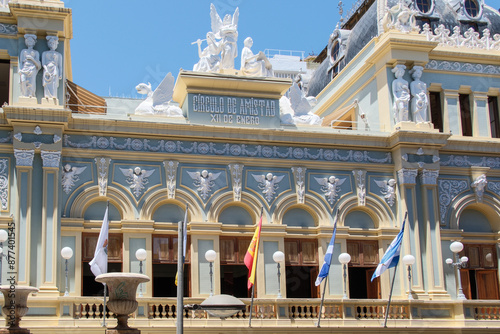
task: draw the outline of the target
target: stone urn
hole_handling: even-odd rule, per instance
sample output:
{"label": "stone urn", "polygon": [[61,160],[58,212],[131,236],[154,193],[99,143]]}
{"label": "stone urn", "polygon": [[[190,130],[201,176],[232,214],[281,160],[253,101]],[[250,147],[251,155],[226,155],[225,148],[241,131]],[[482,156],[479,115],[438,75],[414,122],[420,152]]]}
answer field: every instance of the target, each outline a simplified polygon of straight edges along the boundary
{"label": "stone urn", "polygon": [[6,333],[27,334],[31,332],[27,329],[19,328],[20,319],[28,312],[27,301],[29,294],[40,291],[37,288],[28,286],[4,285],[0,286],[0,290],[4,295],[5,306],[2,308],[6,321],[7,329],[0,330],[0,333]]}
{"label": "stone urn", "polygon": [[133,273],[108,273],[106,274],[102,274],[96,277],[96,281],[107,285],[109,300],[107,303],[107,307],[116,315],[118,323],[116,327],[106,332],[111,333],[126,333],[131,334],[140,333],[140,331],[129,327],[127,323],[130,314],[136,311],[138,305],[136,298],[137,286],[141,283],[149,282],[150,278],[146,275]]}

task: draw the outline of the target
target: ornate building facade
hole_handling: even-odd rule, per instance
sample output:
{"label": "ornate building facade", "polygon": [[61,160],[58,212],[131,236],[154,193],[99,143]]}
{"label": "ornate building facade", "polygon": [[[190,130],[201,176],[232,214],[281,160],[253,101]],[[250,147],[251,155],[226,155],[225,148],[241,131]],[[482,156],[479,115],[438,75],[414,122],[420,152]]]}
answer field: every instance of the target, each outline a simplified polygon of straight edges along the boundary
{"label": "ornate building facade", "polygon": [[[18,284],[37,287],[40,291],[29,299],[30,310],[21,323],[36,333],[79,331],[87,333],[102,331],[102,284],[96,283],[88,265],[93,256],[105,208],[109,200],[110,233],[108,247],[109,271],[139,272],[136,250],[145,249],[144,273],[152,278],[138,299],[139,309],[129,322],[146,333],[174,332],[176,316],[177,227],[188,205],[188,239],[185,285],[186,304],[199,303],[211,294],[209,266],[204,252],[214,249],[213,293],[234,295],[247,303],[247,309],[223,321],[198,310],[184,311],[186,331],[241,331],[269,333],[294,333],[314,327],[320,315],[325,332],[337,327],[353,332],[371,332],[382,325],[394,273],[394,284],[388,326],[411,332],[475,332],[484,328],[500,328],[499,276],[500,186],[500,14],[481,0],[361,1],[331,35],[326,49],[316,60],[319,64],[308,84],[307,94],[289,79],[273,77],[265,57],[254,57],[246,40],[247,55],[238,71],[224,53],[217,59],[221,42],[230,50],[237,45],[226,32],[237,29],[237,10],[225,28],[207,35],[207,51],[201,51],[197,71],[181,71],[176,79],[168,75],[158,88],[138,85],[149,97],[136,102],[101,99],[73,83],[69,45],[72,35],[71,12],[60,0],[14,0],[0,8],[0,73],[8,84],[0,87],[0,97],[4,102],[0,116],[0,227],[10,232],[1,268],[3,284],[13,274]],[[253,328],[246,328],[249,306],[246,267],[242,261],[263,207]],[[371,277],[385,250],[399,231],[407,212],[407,220],[401,255],[414,255],[410,281],[403,263],[371,282]],[[338,209],[339,215],[333,261],[326,286],[313,285],[333,231],[333,213]],[[449,246],[452,241],[462,241],[468,261],[458,274],[445,260],[454,257]],[[59,250],[70,246],[75,254],[68,262],[69,296],[65,296],[65,267]],[[278,249],[286,254],[280,277],[272,255]],[[336,258],[347,251],[352,257],[345,270]],[[127,107],[124,113],[109,112],[108,107],[117,103]],[[320,296],[325,288],[325,306],[320,310]],[[466,299],[458,299],[460,281]]]}

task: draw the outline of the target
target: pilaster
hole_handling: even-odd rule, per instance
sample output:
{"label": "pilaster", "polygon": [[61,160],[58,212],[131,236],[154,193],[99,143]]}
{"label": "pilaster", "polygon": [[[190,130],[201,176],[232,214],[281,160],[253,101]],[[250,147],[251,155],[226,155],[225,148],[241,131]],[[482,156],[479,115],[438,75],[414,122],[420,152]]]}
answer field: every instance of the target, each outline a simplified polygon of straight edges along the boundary
{"label": "pilaster", "polygon": [[488,97],[486,93],[480,92],[473,92],[472,97],[473,97],[472,114],[473,137],[491,137],[491,133],[490,120],[488,108]]}
{"label": "pilaster", "polygon": [[443,132],[446,133],[450,132],[454,135],[462,135],[461,124],[460,113],[458,100],[459,96],[458,90],[444,90],[444,99],[443,122]]}

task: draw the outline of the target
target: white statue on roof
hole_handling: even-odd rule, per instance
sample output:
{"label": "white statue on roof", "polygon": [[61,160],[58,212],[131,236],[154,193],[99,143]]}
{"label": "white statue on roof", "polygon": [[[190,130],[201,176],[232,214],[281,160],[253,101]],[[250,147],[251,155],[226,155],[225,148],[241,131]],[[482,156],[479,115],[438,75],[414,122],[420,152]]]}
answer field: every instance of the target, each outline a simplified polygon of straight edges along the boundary
{"label": "white statue on roof", "polygon": [[316,105],[316,99],[313,97],[306,97],[304,93],[301,90],[295,81],[289,91],[289,98],[285,96],[281,97],[280,101],[281,123],[286,124],[320,125],[322,122],[322,118],[311,112],[312,108]]}
{"label": "white statue on roof", "polygon": [[251,37],[247,37],[244,41],[244,47],[242,51],[241,58],[241,65],[240,70],[243,75],[250,76],[256,76],[271,77],[273,76],[272,65],[261,50],[256,56],[251,50],[253,44],[253,40]]}
{"label": "white statue on roof", "polygon": [[413,120],[417,123],[427,122],[427,112],[429,103],[427,95],[427,87],[426,83],[420,80],[423,72],[423,66],[414,66],[410,72],[414,80],[410,85],[410,89],[412,97],[411,104],[413,116]]}
{"label": "white statue on roof", "polygon": [[234,69],[234,59],[238,56],[237,45],[237,40],[238,34],[237,29],[239,13],[239,9],[237,7],[232,17],[230,14],[225,14],[223,21],[218,14],[213,3],[210,7],[211,25],[212,31],[217,39],[220,39],[221,47],[221,69]]}
{"label": "white statue on roof", "polygon": [[173,96],[173,91],[175,80],[170,72],[168,73],[157,88],[153,92],[150,84],[141,83],[135,87],[139,94],[147,94],[146,99],[140,103],[138,107],[135,110],[135,114],[150,114],[177,117],[183,116],[182,110],[177,105],[173,104],[172,98]]}
{"label": "white statue on roof", "polygon": [[21,50],[19,61],[19,69],[18,71],[20,79],[21,92],[21,96],[28,97],[32,98],[36,96],[36,80],[37,74],[41,67],[39,52],[33,49],[37,40],[37,36],[33,34],[24,34],[26,46],[29,48]]}
{"label": "white statue on roof", "polygon": [[208,32],[206,36],[207,46],[201,51],[201,46],[202,40],[199,39],[195,42],[191,44],[198,44],[198,54],[200,58],[197,64],[194,64],[193,71],[202,72],[219,72],[221,59],[219,55],[222,47],[222,43],[216,40],[214,32]]}

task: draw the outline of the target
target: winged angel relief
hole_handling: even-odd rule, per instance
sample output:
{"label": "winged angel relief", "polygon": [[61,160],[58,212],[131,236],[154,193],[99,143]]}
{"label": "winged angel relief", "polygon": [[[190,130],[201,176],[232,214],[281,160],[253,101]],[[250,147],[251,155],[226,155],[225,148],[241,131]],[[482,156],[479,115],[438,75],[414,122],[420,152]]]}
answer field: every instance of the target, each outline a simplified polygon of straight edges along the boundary
{"label": "winged angel relief", "polygon": [[340,186],[345,182],[346,178],[341,179],[334,177],[336,176],[331,176],[328,178],[323,178],[315,177],[316,181],[322,186],[321,189],[325,194],[325,196],[328,202],[332,205],[333,205],[339,192],[341,191]]}
{"label": "winged angel relief", "polygon": [[133,169],[120,168],[124,176],[128,177],[126,180],[129,185],[131,190],[136,197],[140,197],[145,188],[145,185],[149,183],[148,177],[152,175],[155,170],[145,170],[138,167],[136,167]]}
{"label": "winged angel relief", "polygon": [[387,181],[383,180],[374,180],[380,189],[381,194],[383,195],[387,203],[388,203],[390,207],[392,207],[395,201],[395,189],[396,181],[393,179],[391,179]]}
{"label": "winged angel relief", "polygon": [[62,186],[65,193],[68,194],[70,193],[72,188],[79,179],[78,175],[85,171],[87,167],[79,167],[71,166],[70,164],[66,164],[63,169],[62,174]]}
{"label": "winged angel relief", "polygon": [[168,73],[157,88],[153,91],[150,83],[147,84],[141,83],[135,87],[138,93],[147,95],[146,99],[140,103],[138,107],[135,110],[135,114],[151,114],[175,117],[183,116],[182,111],[177,105],[172,104],[173,91],[175,80],[170,72]]}
{"label": "winged angel relief", "polygon": [[197,190],[204,201],[207,199],[215,183],[214,181],[220,176],[221,172],[215,173],[209,173],[206,169],[201,172],[192,172],[186,171],[193,180],[193,184],[197,187]]}
{"label": "winged angel relief", "polygon": [[269,173],[265,175],[258,175],[252,174],[253,178],[259,183],[259,189],[263,190],[262,192],[267,201],[270,203],[273,199],[276,193],[276,191],[279,187],[279,183],[283,179],[285,175],[278,176],[271,174],[273,173]]}

